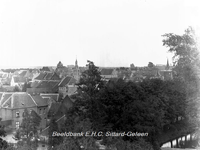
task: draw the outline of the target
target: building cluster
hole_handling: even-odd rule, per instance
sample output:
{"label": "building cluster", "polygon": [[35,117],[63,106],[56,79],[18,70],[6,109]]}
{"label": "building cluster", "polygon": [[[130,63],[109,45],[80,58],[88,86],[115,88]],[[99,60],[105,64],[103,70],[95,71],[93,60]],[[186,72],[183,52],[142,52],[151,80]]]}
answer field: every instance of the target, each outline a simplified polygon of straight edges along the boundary
{"label": "building cluster", "polygon": [[100,69],[101,73],[101,75],[105,80],[116,79],[122,78],[127,81],[141,82],[145,79],[153,79],[158,78],[164,80],[172,80],[173,78],[173,70],[172,72],[173,67],[169,65],[168,59],[166,65],[158,65],[150,67],[135,67],[132,63],[129,68],[122,67],[118,68],[102,68]]}
{"label": "building cluster", "polygon": [[24,110],[28,108],[28,111],[34,111],[42,118],[41,123],[39,128],[41,131],[47,127],[52,116],[53,115],[57,120],[63,117],[64,111],[68,108],[72,106],[73,100],[69,97],[76,92],[77,88],[76,84],[79,81],[81,73],[84,69],[83,67],[79,67],[76,59],[75,65],[71,65],[70,67],[65,67],[60,61],[54,70],[52,67],[44,67],[40,69],[36,69],[18,70],[12,73],[9,73],[1,71],[0,74],[0,112],[1,124],[5,125],[6,130],[17,130],[22,122]]}
{"label": "building cluster", "polygon": [[[60,61],[57,65],[55,69],[51,67],[44,67],[40,69],[36,69],[18,70],[12,73],[0,72],[0,118],[2,118],[1,123],[6,126],[7,130],[17,130],[22,122],[24,110],[28,108],[28,111],[34,111],[42,118],[41,123],[39,129],[42,135],[48,134],[48,126],[50,122],[50,118],[55,117],[57,122],[61,122],[65,117],[65,111],[73,105],[74,101],[71,96],[76,93],[77,89],[77,85],[76,84],[80,81],[81,73],[87,69],[87,67],[79,67],[76,59],[75,65],[64,66]],[[149,79],[159,78],[163,80],[169,80],[173,79],[173,74],[172,69],[167,60],[167,65],[163,65],[151,67],[135,67],[132,63],[129,68],[122,67],[118,68],[99,68],[102,78],[106,81],[122,78],[127,81],[141,82],[143,80],[148,78]]]}

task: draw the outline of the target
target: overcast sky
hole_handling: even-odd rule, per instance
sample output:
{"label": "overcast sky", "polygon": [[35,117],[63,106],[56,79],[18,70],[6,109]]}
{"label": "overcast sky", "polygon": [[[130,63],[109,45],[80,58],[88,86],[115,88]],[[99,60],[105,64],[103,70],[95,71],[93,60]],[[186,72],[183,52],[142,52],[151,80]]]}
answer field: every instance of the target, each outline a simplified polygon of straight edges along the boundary
{"label": "overcast sky", "polygon": [[77,56],[79,66],[85,66],[88,60],[94,61],[95,65],[106,67],[129,66],[132,62],[137,66],[146,66],[150,61],[156,64],[166,64],[167,58],[171,61],[171,55],[167,52],[167,48],[162,46],[162,35],[168,33],[183,34],[184,30],[189,26],[193,26],[198,32],[200,28],[198,26],[200,19],[200,1],[190,0],[23,0],[0,0],[0,67],[4,67],[44,66],[56,66],[60,60],[65,66],[74,64]]}

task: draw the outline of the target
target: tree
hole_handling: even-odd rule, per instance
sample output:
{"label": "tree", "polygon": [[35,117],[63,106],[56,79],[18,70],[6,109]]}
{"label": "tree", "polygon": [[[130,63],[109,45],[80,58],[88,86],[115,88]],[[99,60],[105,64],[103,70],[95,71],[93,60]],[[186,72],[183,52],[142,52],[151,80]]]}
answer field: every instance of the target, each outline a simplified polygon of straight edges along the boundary
{"label": "tree", "polygon": [[25,143],[35,146],[36,146],[37,142],[37,131],[41,121],[41,117],[33,110],[27,111],[29,110],[25,109],[23,114],[23,118],[20,128],[18,129],[15,137],[19,140],[21,139],[25,139]]}
{"label": "tree", "polygon": [[5,133],[4,127],[5,126],[1,125],[1,117],[0,119],[0,149],[6,149],[8,146],[7,142],[1,138],[1,137],[5,137],[6,135],[6,131]]}
{"label": "tree", "polygon": [[194,128],[200,125],[199,119],[196,118],[198,118],[199,110],[198,108],[200,104],[199,98],[199,79],[198,75],[200,71],[200,63],[198,47],[197,43],[197,39],[195,35],[195,32],[192,27],[188,27],[190,28],[186,29],[183,35],[177,35],[172,33],[164,34],[163,45],[170,49],[168,51],[174,54],[173,59],[174,67],[175,65],[174,71],[176,71],[177,77],[183,79],[185,83],[186,91],[187,103],[187,107],[186,109],[187,119],[191,121],[189,121],[189,125],[194,127],[192,128]]}
{"label": "tree", "polygon": [[[97,104],[98,106],[97,96],[100,90],[101,89],[102,89],[104,85],[104,81],[103,81],[98,67],[96,67],[92,61],[88,61],[87,67],[89,68],[83,72],[81,76],[80,81],[77,85],[78,87],[78,93],[73,97],[76,99],[75,103],[75,107],[76,113],[79,113],[79,115],[83,115],[85,119],[86,118],[89,118],[91,122],[95,122],[96,118],[98,118],[99,113],[96,109]],[[93,123],[93,127],[95,126]]]}
{"label": "tree", "polygon": [[155,65],[151,62],[149,62],[148,65],[149,68],[153,68]]}
{"label": "tree", "polygon": [[60,144],[61,142],[62,144],[62,137],[58,136],[52,136],[53,132],[56,131],[58,132],[59,128],[58,130],[58,126],[56,120],[57,119],[52,118],[49,125],[49,130],[48,128],[49,132],[49,140],[48,141],[50,149],[52,148],[50,147],[54,147]]}

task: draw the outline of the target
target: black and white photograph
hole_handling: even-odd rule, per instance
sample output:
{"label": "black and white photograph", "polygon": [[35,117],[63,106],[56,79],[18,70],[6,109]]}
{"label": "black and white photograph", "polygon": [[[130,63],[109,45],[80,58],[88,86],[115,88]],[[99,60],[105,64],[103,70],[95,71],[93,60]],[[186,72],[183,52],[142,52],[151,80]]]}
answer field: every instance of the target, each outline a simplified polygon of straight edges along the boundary
{"label": "black and white photograph", "polygon": [[194,0],[0,0],[0,150],[183,150],[200,150],[200,0]]}

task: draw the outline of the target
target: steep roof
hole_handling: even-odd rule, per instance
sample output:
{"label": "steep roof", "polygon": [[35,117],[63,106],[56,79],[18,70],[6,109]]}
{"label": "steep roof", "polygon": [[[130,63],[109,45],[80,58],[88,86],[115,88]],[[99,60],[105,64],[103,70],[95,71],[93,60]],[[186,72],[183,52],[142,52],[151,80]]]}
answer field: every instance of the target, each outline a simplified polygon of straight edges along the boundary
{"label": "steep roof", "polygon": [[115,70],[113,69],[103,68],[101,71],[101,75],[112,75],[112,72]]}
{"label": "steep roof", "polygon": [[60,81],[45,81],[47,80],[39,82],[37,86],[34,88],[50,88],[51,89],[55,87],[59,82]]}
{"label": "steep roof", "polygon": [[24,77],[28,71],[26,70],[22,70],[21,73],[18,74],[22,77]]}
{"label": "steep roof", "polygon": [[36,96],[32,96],[32,97],[36,103],[38,107],[39,106],[47,106],[48,104],[48,99],[44,98],[44,99],[39,95],[34,95]]}
{"label": "steep roof", "polygon": [[16,108],[32,107],[41,106],[47,106],[48,104],[48,103],[47,99],[43,99],[42,97],[38,95],[34,96],[31,96],[31,95],[24,92],[18,92],[14,93],[3,93],[0,100],[1,107]]}
{"label": "steep roof", "polygon": [[54,116],[57,112],[61,104],[62,103],[56,102],[53,103],[52,102],[48,112],[48,117]]}
{"label": "steep roof", "polygon": [[53,69],[49,67],[42,67],[44,68],[40,69],[42,71],[51,72]]}
{"label": "steep roof", "polygon": [[43,80],[46,75],[47,74],[42,72],[40,73],[39,74],[35,79],[36,80]]}
{"label": "steep roof", "polygon": [[52,78],[53,74],[54,73],[47,73],[45,77],[43,78],[46,80],[50,80]]}
{"label": "steep roof", "polygon": [[12,96],[12,93],[2,93],[1,100],[0,101],[1,107],[3,104],[8,98]]}
{"label": "steep roof", "polygon": [[13,105],[10,107],[15,108],[28,107],[32,107],[36,106],[36,104],[34,100],[33,100],[29,94],[22,92],[24,93],[20,93],[16,92],[18,93],[13,93],[12,97],[12,101]]}
{"label": "steep roof", "polygon": [[71,76],[66,76],[68,77],[63,78],[59,84],[57,85],[60,87],[62,87],[68,84],[72,78]]}

